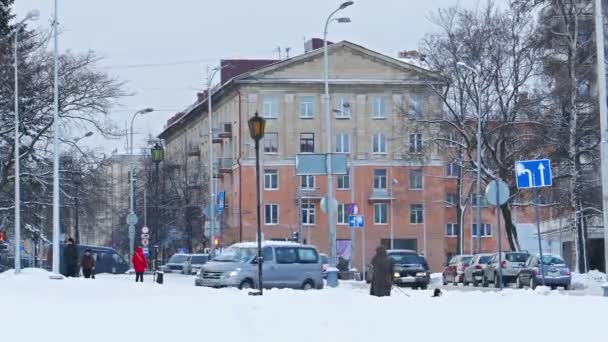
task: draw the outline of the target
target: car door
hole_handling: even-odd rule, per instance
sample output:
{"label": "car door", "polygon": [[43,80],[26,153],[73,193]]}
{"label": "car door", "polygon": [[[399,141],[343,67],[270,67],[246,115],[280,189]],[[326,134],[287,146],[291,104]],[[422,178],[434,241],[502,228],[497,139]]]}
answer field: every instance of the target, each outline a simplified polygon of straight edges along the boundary
{"label": "car door", "polygon": [[466,267],[464,273],[465,273],[464,277],[467,282],[473,282],[473,276],[472,274],[475,269],[476,266],[478,265],[480,256],[478,255],[476,256],[474,256],[470,263],[470,265]]}
{"label": "car door", "polygon": [[494,276],[495,266],[497,262],[497,256],[496,254],[492,256],[492,258],[489,263],[485,270],[485,277],[490,281],[494,281]]}
{"label": "car door", "polygon": [[452,257],[448,263],[445,273],[446,273],[446,280],[449,282],[453,282],[455,275],[456,266],[458,257],[454,256],[455,257]]}
{"label": "car door", "polygon": [[534,273],[533,267],[534,257],[532,256],[533,257],[529,257],[525,264],[523,269],[520,272],[520,281],[524,284],[529,284],[530,278],[533,271]]}
{"label": "car door", "polygon": [[[274,251],[272,247],[264,247],[262,251],[263,263],[263,279],[265,288],[272,288],[277,287],[278,277],[276,263],[274,255]],[[257,265],[255,271],[254,269],[256,280],[257,278]]]}
{"label": "car door", "polygon": [[276,271],[275,269],[276,277],[276,287],[282,288],[287,287],[294,287],[296,283],[297,279],[297,251],[295,247],[275,247],[275,255]]}

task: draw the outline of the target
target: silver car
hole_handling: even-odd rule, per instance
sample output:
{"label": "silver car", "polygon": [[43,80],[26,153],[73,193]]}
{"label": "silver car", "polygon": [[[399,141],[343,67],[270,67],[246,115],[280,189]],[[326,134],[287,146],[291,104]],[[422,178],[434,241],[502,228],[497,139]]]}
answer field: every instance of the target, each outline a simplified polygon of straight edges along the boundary
{"label": "silver car", "polygon": [[498,269],[502,267],[502,280],[504,285],[508,285],[510,283],[515,283],[520,270],[522,269],[530,254],[526,252],[502,252],[502,264],[499,266],[499,260],[498,253],[495,253],[484,271],[482,282],[483,287],[488,287],[490,282],[494,284],[495,287],[500,287],[500,284],[498,280],[499,273]]}
{"label": "silver car", "polygon": [[177,254],[173,255],[161,269],[166,273],[175,273],[190,274],[190,266],[191,254]]}
{"label": "silver car", "polygon": [[[322,289],[324,285],[323,280],[323,266],[321,257],[315,247],[291,242],[282,242],[268,241],[263,243],[263,288]],[[252,288],[256,286],[258,277],[257,250],[257,243],[247,242],[235,244],[223,250],[223,252],[212,260],[203,265],[195,280],[195,286],[218,287],[237,287],[241,289]]]}
{"label": "silver car", "polygon": [[192,254],[190,260],[189,266],[190,272],[190,274],[197,274],[205,263],[209,261],[209,255],[207,254]]}
{"label": "silver car", "polygon": [[473,284],[474,288],[480,285],[483,279],[483,274],[485,269],[492,258],[492,254],[475,254],[469,265],[465,268],[463,278],[463,283],[466,287],[469,284]]}

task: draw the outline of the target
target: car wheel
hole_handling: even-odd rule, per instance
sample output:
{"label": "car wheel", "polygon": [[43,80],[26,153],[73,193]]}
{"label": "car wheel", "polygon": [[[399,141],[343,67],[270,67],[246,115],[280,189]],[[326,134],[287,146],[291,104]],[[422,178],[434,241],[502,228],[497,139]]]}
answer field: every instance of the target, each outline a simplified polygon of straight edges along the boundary
{"label": "car wheel", "polygon": [[524,286],[522,281],[521,280],[519,276],[516,279],[516,284],[517,288],[522,289],[523,289]]}
{"label": "car wheel", "polygon": [[537,286],[537,285],[536,281],[534,277],[531,277],[530,280],[530,288],[533,290],[535,290]]}
{"label": "car wheel", "polygon": [[253,283],[250,279],[246,279],[239,285],[239,289],[244,290],[252,289],[253,287]]}
{"label": "car wheel", "polygon": [[301,289],[304,290],[310,290],[314,289],[314,284],[312,280],[306,280],[302,285]]}
{"label": "car wheel", "polygon": [[482,287],[486,287],[486,289],[489,285],[489,282],[486,276],[484,275],[482,279]]}
{"label": "car wheel", "polygon": [[571,284],[567,284],[569,285],[565,285],[564,288],[565,291],[568,291],[572,289]]}
{"label": "car wheel", "polygon": [[427,290],[428,286],[428,284],[424,283],[426,284],[422,284],[420,287],[420,289],[425,290]]}
{"label": "car wheel", "polygon": [[466,275],[467,274],[463,275],[463,286],[469,286],[469,282],[467,280]]}
{"label": "car wheel", "polygon": [[557,288],[557,286],[553,285],[549,288],[551,288],[551,290],[556,290]]}
{"label": "car wheel", "polygon": [[472,283],[473,287],[478,287],[479,285],[478,281],[474,278],[476,277],[474,275],[473,278]]}
{"label": "car wheel", "polygon": [[457,286],[458,286],[459,282],[458,283],[458,279],[456,276],[453,278],[452,285]]}
{"label": "car wheel", "polygon": [[448,284],[447,280],[445,276],[445,273],[442,277],[444,287],[445,286]]}

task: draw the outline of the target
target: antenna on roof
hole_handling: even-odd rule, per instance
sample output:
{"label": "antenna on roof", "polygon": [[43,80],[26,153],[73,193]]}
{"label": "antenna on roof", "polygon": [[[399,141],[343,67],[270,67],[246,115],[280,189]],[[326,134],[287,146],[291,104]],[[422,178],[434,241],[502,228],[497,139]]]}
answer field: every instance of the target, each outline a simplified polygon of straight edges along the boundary
{"label": "antenna on roof", "polygon": [[289,59],[289,55],[291,48],[292,47],[286,47],[285,50],[286,55],[286,59]]}
{"label": "antenna on roof", "polygon": [[279,60],[282,60],[282,50],[280,46],[277,46],[277,48]]}

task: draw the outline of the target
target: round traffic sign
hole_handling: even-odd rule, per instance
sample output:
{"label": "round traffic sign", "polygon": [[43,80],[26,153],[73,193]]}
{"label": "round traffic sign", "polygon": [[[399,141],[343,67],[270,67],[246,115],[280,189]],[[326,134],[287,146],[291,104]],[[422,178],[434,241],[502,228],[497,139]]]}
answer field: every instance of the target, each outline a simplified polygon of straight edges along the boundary
{"label": "round traffic sign", "polygon": [[137,215],[133,212],[132,212],[127,215],[126,222],[129,225],[136,225],[138,221],[138,219]]}
{"label": "round traffic sign", "polygon": [[142,239],[141,243],[142,243],[143,246],[148,246],[149,244],[149,239]]}
{"label": "round traffic sign", "polygon": [[142,233],[145,234],[149,233],[149,228],[147,226],[143,226],[141,229]]}
{"label": "round traffic sign", "polygon": [[491,204],[496,206],[498,205],[502,205],[507,202],[510,196],[510,193],[508,185],[500,179],[494,180],[490,182],[486,188],[485,196],[487,201]]}
{"label": "round traffic sign", "polygon": [[[328,211],[327,205],[328,201],[327,202],[327,197],[323,197],[320,202],[321,210],[325,213],[329,212]],[[331,206],[333,211],[336,211],[338,207],[338,203],[337,200],[333,199],[332,204]]]}

